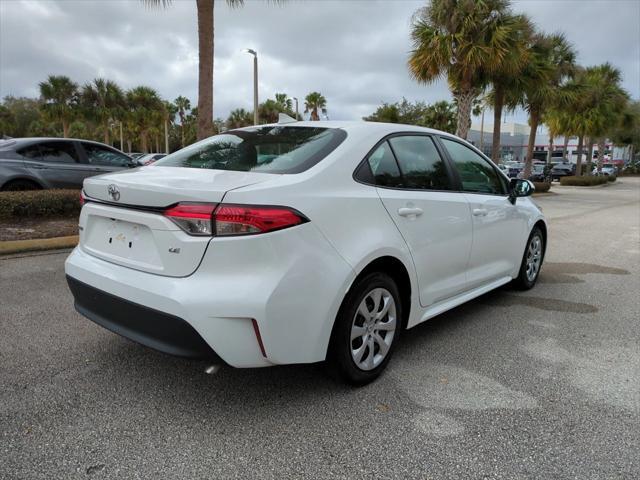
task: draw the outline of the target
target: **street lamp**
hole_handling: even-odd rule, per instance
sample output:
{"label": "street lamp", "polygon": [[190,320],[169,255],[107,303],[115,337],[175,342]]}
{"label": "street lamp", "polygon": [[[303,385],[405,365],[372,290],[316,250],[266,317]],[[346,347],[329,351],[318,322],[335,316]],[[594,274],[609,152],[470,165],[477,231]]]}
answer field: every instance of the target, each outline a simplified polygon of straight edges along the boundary
{"label": "street lamp", "polygon": [[296,120],[299,120],[298,105],[298,99],[297,97],[293,97],[293,100],[295,100],[296,108]]}
{"label": "street lamp", "polygon": [[254,124],[258,126],[258,67],[257,52],[252,49],[244,49],[243,52],[253,55],[254,59],[253,63],[254,65]]}

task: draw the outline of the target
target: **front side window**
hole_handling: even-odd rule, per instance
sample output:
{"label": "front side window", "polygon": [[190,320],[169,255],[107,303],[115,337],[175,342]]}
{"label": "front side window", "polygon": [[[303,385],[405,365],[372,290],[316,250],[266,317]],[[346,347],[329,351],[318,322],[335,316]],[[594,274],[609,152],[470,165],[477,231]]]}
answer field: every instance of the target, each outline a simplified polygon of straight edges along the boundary
{"label": "front side window", "polygon": [[87,156],[88,164],[117,167],[123,167],[128,166],[131,162],[130,158],[113,150],[98,145],[87,143],[82,143]]}
{"label": "front side window", "polygon": [[446,148],[460,177],[462,185],[462,190],[466,192],[483,193],[501,195],[505,194],[504,185],[496,171],[490,163],[470,148],[456,141],[441,137],[441,140]]}
{"label": "front side window", "polygon": [[75,146],[70,142],[43,142],[38,145],[40,152],[40,160],[49,163],[62,163],[71,164],[76,163],[79,161]]}
{"label": "front side window", "polygon": [[258,127],[246,130],[234,130],[214,136],[169,155],[154,163],[153,166],[196,168],[274,173],[299,173],[318,163],[336,148],[346,137],[346,132],[342,129],[313,127],[270,126],[268,127]]}
{"label": "front side window", "polygon": [[412,135],[392,137],[389,141],[398,162],[404,181],[404,187],[411,189],[447,190],[451,188],[445,164],[440,156],[432,139],[426,136]]}

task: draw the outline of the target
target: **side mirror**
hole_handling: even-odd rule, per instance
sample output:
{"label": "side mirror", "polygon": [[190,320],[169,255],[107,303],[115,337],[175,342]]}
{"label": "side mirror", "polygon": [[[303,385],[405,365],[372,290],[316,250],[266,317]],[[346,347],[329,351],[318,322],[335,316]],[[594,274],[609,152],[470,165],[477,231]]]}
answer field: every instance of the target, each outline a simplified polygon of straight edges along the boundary
{"label": "side mirror", "polygon": [[512,179],[510,183],[510,193],[509,198],[514,205],[517,197],[524,197],[532,195],[535,190],[535,186],[531,181],[522,179]]}

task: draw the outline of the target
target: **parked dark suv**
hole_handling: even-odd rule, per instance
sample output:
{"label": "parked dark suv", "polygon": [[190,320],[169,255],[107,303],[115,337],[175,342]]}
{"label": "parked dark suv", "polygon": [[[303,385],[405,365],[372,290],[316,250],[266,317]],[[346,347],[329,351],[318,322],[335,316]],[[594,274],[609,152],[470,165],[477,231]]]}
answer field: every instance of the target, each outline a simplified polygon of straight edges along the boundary
{"label": "parked dark suv", "polygon": [[84,179],[101,173],[111,172],[136,166],[132,159],[118,150],[101,143],[83,140],[50,138],[17,138],[6,140],[0,140],[0,190],[23,190],[47,188],[81,188]]}

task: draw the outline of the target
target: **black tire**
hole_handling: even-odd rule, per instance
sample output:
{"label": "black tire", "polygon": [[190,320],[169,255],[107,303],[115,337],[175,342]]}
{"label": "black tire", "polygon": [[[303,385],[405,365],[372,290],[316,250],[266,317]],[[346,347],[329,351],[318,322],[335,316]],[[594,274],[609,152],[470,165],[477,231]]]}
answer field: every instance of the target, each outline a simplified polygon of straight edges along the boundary
{"label": "black tire", "polygon": [[[541,229],[536,226],[533,229],[526,243],[520,268],[518,276],[513,280],[512,284],[516,289],[523,290],[530,290],[537,282],[544,258],[546,246],[545,243],[545,239]],[[528,275],[528,259],[529,249],[535,237],[538,239],[541,247],[539,267],[537,269],[534,276]]]}
{"label": "black tire", "polygon": [[19,179],[17,180],[13,180],[8,182],[2,186],[1,191],[15,191],[34,190],[38,190],[42,188],[36,183],[29,180]]}
{"label": "black tire", "polygon": [[[354,385],[364,385],[373,381],[382,373],[391,358],[399,337],[402,326],[403,308],[397,286],[393,279],[385,273],[374,272],[365,276],[354,284],[343,301],[337,316],[332,333],[327,356],[327,362],[331,372],[340,379]],[[376,289],[384,289],[391,295],[395,304],[395,327],[389,348],[381,363],[371,370],[364,370],[358,367],[352,356],[353,342],[358,340],[351,340],[351,332],[360,304]],[[379,353],[379,347],[376,343],[373,351]],[[364,343],[360,344],[364,347]]]}

